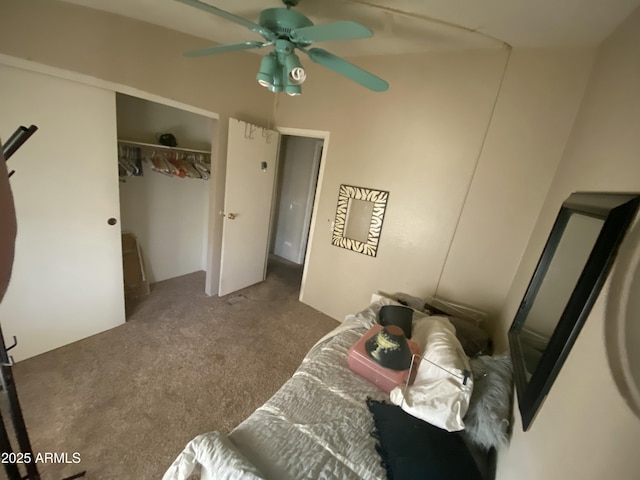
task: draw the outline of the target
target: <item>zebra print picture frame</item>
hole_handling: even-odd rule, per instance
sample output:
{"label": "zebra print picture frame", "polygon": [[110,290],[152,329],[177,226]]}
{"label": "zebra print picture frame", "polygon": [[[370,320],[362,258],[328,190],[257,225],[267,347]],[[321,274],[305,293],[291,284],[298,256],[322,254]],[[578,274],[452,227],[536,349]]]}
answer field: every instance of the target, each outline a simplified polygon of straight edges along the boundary
{"label": "zebra print picture frame", "polygon": [[[336,246],[351,250],[369,256],[376,257],[386,208],[390,192],[349,185],[340,184],[336,214],[331,243]],[[350,218],[352,207],[357,203],[365,206],[363,211],[370,212],[370,219],[366,218],[356,220],[361,223],[368,220],[368,231],[359,238],[349,238],[349,221],[356,221]]]}

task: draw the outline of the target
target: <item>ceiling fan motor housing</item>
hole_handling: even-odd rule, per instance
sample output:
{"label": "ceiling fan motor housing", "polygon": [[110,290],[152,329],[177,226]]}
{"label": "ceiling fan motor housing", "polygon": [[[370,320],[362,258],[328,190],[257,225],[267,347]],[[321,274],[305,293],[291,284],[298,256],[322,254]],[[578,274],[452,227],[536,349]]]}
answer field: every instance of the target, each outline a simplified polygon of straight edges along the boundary
{"label": "ceiling fan motor housing", "polygon": [[314,26],[313,22],[305,16],[293,10],[282,8],[270,8],[262,11],[259,16],[259,24],[264,27],[275,33],[279,39],[289,39],[292,30],[305,27]]}

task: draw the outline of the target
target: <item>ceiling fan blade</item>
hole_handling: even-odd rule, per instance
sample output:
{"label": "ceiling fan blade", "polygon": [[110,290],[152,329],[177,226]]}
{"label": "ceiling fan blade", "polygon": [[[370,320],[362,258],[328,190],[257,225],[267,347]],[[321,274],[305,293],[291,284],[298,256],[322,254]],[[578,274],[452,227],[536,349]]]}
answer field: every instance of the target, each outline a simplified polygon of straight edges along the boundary
{"label": "ceiling fan blade", "polygon": [[322,65],[348,78],[373,91],[380,92],[386,91],[389,87],[388,82],[358,67],[335,55],[325,50],[318,48],[312,48],[308,50],[304,49],[299,49],[307,54],[312,61]]}
{"label": "ceiling fan blade", "polygon": [[237,44],[232,44],[222,45],[191,51],[184,53],[184,56],[191,57],[198,57],[231,52],[263,47],[265,44],[261,42],[257,41],[249,41]]}
{"label": "ceiling fan blade", "polygon": [[373,36],[373,32],[368,27],[353,21],[339,21],[333,23],[322,25],[315,25],[296,29],[291,32],[291,37],[294,42],[308,43],[337,40],[343,40],[367,38]]}
{"label": "ceiling fan blade", "polygon": [[259,34],[264,38],[270,41],[275,40],[276,36],[272,31],[258,24],[208,4],[197,0],[176,0],[185,4],[213,14],[241,25]]}

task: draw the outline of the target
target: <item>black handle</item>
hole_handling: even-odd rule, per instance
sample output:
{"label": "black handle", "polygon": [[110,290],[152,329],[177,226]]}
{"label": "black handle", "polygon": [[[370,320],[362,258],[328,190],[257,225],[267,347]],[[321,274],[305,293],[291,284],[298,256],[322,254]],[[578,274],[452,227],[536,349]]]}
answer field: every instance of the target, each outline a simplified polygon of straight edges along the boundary
{"label": "black handle", "polygon": [[21,126],[15,131],[3,146],[3,150],[2,152],[6,162],[20,147],[38,128],[38,127],[32,124],[29,128]]}

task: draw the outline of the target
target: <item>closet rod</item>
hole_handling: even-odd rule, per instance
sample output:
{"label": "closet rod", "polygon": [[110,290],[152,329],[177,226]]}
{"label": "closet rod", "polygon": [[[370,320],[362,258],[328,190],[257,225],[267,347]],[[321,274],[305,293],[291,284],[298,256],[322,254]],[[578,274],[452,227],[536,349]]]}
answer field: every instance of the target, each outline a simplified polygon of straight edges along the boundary
{"label": "closet rod", "polygon": [[127,145],[137,147],[145,147],[157,149],[164,149],[172,151],[176,151],[190,153],[196,153],[208,155],[211,155],[211,151],[192,149],[183,148],[177,147],[171,147],[158,144],[145,143],[141,142],[118,139],[118,144],[123,145]]}

